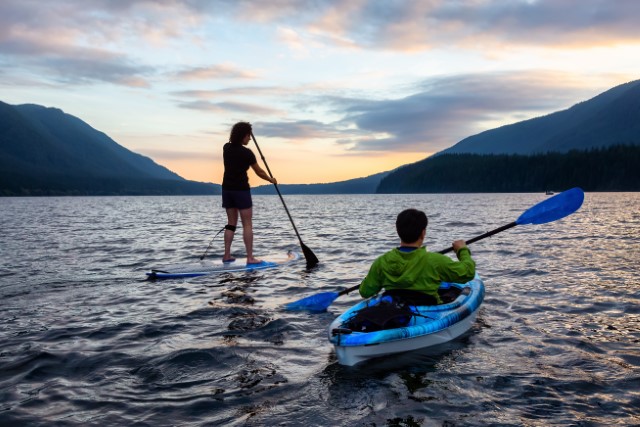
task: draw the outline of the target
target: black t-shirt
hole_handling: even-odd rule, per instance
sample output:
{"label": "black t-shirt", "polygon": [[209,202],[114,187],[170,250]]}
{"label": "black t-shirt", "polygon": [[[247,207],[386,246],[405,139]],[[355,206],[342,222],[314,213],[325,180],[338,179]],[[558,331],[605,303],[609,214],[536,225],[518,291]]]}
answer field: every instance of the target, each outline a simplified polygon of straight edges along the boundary
{"label": "black t-shirt", "polygon": [[247,171],[249,167],[257,162],[255,155],[251,150],[240,144],[236,144],[226,143],[223,148],[224,171],[222,188],[226,190],[248,190],[250,189]]}

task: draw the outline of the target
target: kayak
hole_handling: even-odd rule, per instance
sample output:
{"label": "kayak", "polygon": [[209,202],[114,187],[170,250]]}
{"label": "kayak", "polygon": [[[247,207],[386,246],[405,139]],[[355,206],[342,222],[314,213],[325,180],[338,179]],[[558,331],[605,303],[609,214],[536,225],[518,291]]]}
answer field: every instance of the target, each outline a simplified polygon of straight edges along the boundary
{"label": "kayak", "polygon": [[[484,283],[476,273],[475,278],[464,284],[442,282],[439,292],[443,297],[443,304],[424,306],[403,305],[403,312],[391,323],[392,327],[378,330],[374,327],[369,327],[370,331],[366,330],[366,322],[358,324],[355,320],[364,308],[396,303],[390,297],[379,295],[362,301],[350,308],[334,320],[329,327],[329,340],[334,346],[340,364],[351,366],[370,359],[429,347],[445,343],[458,337],[470,329],[476,318],[484,297]],[[444,297],[445,293],[449,295],[447,301]]]}
{"label": "kayak", "polygon": [[196,277],[221,273],[246,272],[274,268],[299,260],[302,257],[300,253],[293,251],[289,251],[284,254],[269,255],[262,257],[262,262],[255,264],[246,264],[246,258],[238,258],[234,262],[224,263],[219,259],[214,261],[208,260],[202,261],[195,263],[154,268],[150,271],[146,273],[148,280]]}

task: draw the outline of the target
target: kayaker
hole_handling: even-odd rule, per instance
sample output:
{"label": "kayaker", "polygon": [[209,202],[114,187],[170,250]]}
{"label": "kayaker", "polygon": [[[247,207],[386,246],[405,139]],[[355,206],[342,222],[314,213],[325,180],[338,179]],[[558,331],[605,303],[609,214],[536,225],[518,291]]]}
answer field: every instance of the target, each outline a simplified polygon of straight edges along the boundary
{"label": "kayaker", "polygon": [[228,219],[224,234],[224,248],[223,263],[236,261],[231,255],[231,247],[239,216],[242,222],[243,238],[247,255],[247,264],[259,264],[261,261],[253,257],[252,205],[252,201],[247,171],[250,166],[259,177],[271,183],[276,184],[277,180],[269,176],[258,164],[255,155],[249,148],[245,147],[250,141],[252,132],[252,124],[245,122],[238,122],[232,128],[228,142],[224,144],[223,149],[224,172],[222,184],[222,206],[226,209],[227,219]]}
{"label": "kayaker", "polygon": [[438,253],[428,252],[423,245],[429,220],[424,212],[414,209],[403,210],[397,217],[396,224],[396,230],[400,238],[400,246],[395,248],[379,257],[374,261],[367,275],[359,286],[359,293],[364,298],[372,297],[384,288],[386,294],[417,305],[431,305],[443,303],[437,291],[442,282],[466,283],[475,277],[475,262],[472,258],[468,248],[463,240],[457,240],[453,242],[452,246],[459,261],[454,261],[448,256]]}

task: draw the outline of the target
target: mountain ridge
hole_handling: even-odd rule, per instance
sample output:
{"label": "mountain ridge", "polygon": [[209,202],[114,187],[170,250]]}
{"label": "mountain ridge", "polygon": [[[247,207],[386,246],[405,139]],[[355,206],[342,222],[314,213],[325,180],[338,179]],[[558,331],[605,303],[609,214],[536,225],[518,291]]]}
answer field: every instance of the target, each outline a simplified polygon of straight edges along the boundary
{"label": "mountain ridge", "polygon": [[632,145],[640,143],[640,80],[635,80],[612,88],[588,100],[580,102],[567,109],[485,131],[465,138],[452,146],[436,154],[452,154],[456,153],[479,154],[536,154],[550,152],[567,152],[573,149],[588,149],[623,144]]}
{"label": "mountain ridge", "polygon": [[0,195],[128,194],[219,194],[219,185],[188,181],[149,158],[126,149],[102,132],[95,129],[82,120],[59,109],[32,104],[11,105],[0,101]]}

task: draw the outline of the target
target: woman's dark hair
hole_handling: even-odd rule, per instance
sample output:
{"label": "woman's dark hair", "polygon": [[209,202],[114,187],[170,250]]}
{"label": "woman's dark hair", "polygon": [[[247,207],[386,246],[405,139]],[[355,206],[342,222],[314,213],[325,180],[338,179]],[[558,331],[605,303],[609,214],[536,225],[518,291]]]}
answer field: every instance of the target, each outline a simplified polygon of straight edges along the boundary
{"label": "woman's dark hair", "polygon": [[242,144],[244,137],[248,134],[252,133],[252,125],[247,122],[238,122],[233,126],[230,134],[229,141],[232,144]]}
{"label": "woman's dark hair", "polygon": [[396,222],[396,230],[402,242],[408,243],[412,243],[418,240],[423,230],[425,230],[428,224],[428,218],[424,212],[414,209],[407,209],[398,214]]}

